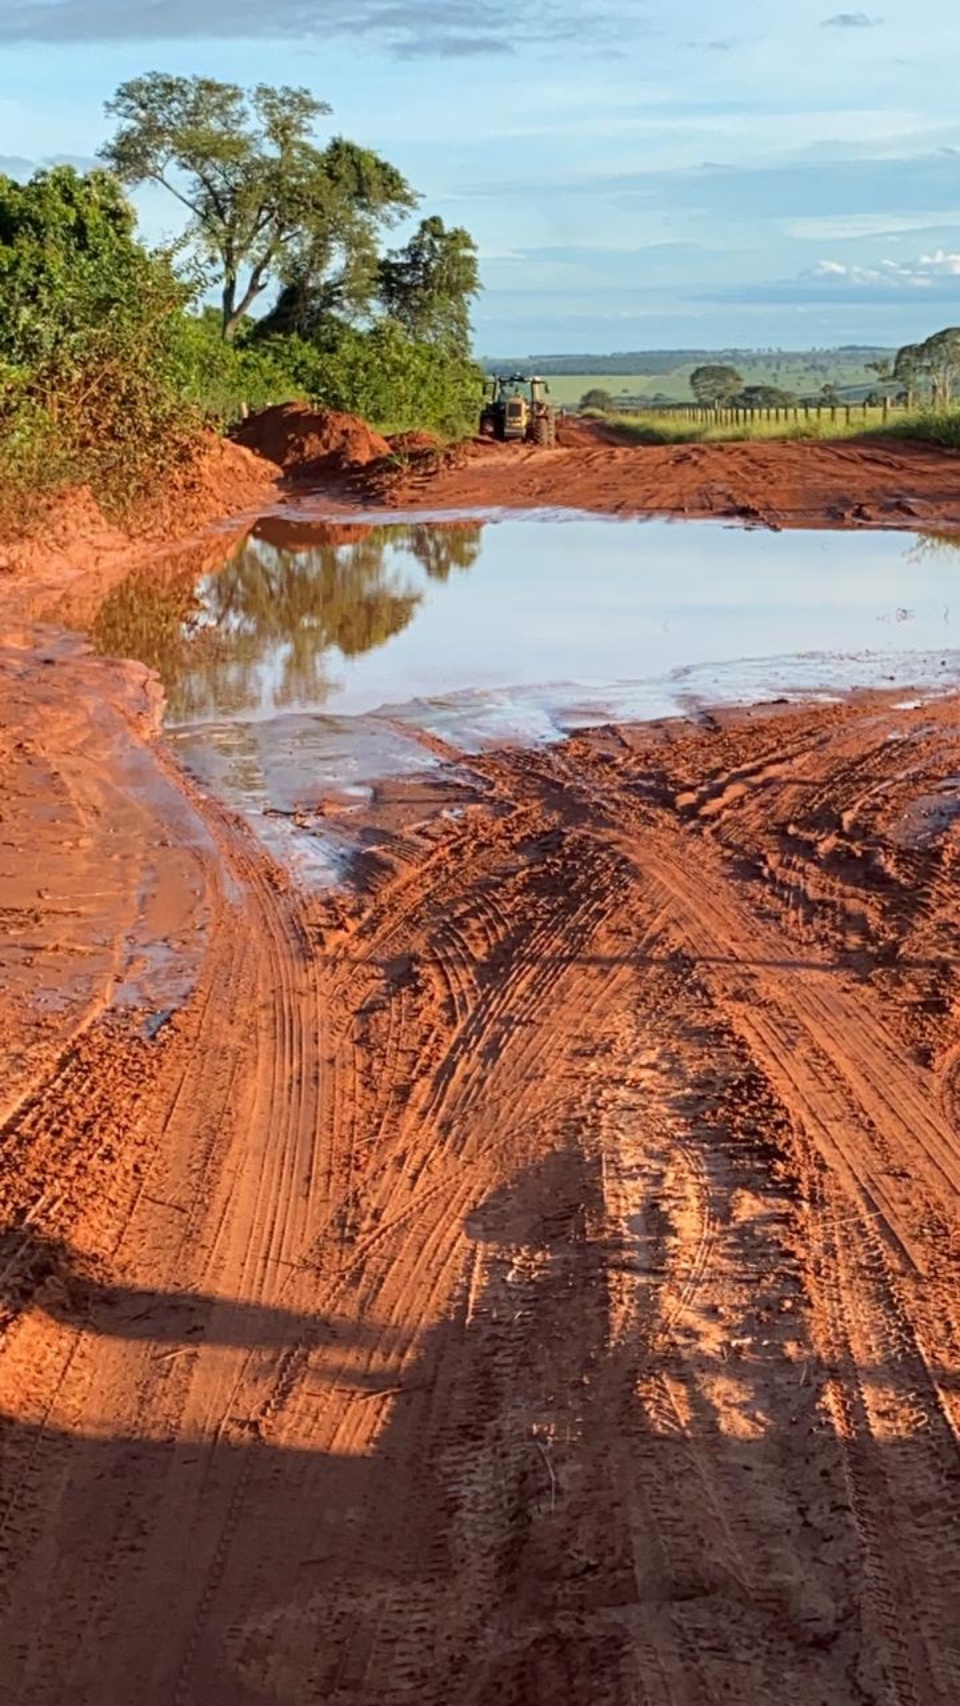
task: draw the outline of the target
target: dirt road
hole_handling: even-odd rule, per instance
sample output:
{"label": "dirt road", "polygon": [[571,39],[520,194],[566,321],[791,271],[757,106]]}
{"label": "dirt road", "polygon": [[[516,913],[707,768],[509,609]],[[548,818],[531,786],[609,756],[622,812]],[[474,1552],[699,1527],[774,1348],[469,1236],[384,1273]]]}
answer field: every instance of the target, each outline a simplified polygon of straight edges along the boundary
{"label": "dirt road", "polygon": [[2,986],[0,1644],[3,1706],[303,1706],[556,1706],[757,1706],[948,1706],[960,1696],[960,1179],[956,890],[959,707],[778,709],[712,724],[598,732],[547,752],[492,756],[430,781],[392,786],[371,807],[358,894],[304,903],[215,806],[187,796],[159,750],[141,742],[152,709],[145,675],[54,650],[46,666],[12,648],[0,658]]}
{"label": "dirt road", "polygon": [[660,446],[626,445],[608,430],[572,420],[561,424],[561,448],[547,451],[525,446],[478,443],[439,463],[424,452],[406,465],[359,469],[353,484],[361,500],[441,509],[570,507],[616,515],[670,515],[687,518],[721,517],[774,527],[878,526],[915,528],[960,527],[960,467],[956,453],[909,441],[767,442]]}

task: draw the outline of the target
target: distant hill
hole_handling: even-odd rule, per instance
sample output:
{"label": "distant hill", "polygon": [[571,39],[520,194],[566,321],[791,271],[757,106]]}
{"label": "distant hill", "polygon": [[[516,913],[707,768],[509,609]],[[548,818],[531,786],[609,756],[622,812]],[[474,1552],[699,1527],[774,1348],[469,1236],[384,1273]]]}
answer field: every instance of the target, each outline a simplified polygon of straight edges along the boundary
{"label": "distant hill", "polygon": [[483,365],[488,373],[536,372],[546,376],[591,374],[595,375],[660,376],[710,363],[768,369],[779,366],[819,371],[838,366],[863,366],[868,361],[893,357],[897,351],[886,347],[867,345],[845,345],[819,349],[791,350],[771,348],[684,349],[617,352],[605,356],[593,354],[532,354],[521,356],[484,358]]}

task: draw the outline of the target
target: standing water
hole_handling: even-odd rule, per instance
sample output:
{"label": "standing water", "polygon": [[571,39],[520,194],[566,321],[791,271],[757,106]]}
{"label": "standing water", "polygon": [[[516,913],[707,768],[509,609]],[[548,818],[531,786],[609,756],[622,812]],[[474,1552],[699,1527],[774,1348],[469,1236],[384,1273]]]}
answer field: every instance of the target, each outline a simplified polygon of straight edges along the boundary
{"label": "standing water", "polygon": [[271,515],[258,524],[223,569],[200,580],[150,573],[122,585],[102,606],[93,635],[99,650],[140,657],[158,670],[167,694],[167,728],[185,765],[230,802],[259,816],[266,806],[284,812],[380,778],[425,768],[437,739],[466,754],[493,743],[555,739],[576,726],[695,712],[707,706],[806,693],[830,695],[858,687],[953,687],[960,671],[952,646],[954,542],[884,532],[760,532],[720,526],[555,516],[341,525]]}

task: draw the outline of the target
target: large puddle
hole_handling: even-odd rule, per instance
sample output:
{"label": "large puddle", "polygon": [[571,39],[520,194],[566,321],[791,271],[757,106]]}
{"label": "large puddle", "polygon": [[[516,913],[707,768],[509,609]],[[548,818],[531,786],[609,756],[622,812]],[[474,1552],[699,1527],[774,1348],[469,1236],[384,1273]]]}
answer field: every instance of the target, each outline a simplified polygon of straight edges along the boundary
{"label": "large puddle", "polygon": [[100,650],[142,658],[158,670],[166,689],[169,732],[188,768],[231,803],[263,820],[264,809],[283,815],[336,793],[346,803],[373,780],[423,769],[446,747],[468,755],[489,744],[550,739],[589,723],[695,713],[704,707],[804,693],[832,694],[858,687],[954,687],[960,675],[960,655],[953,651],[953,586],[960,555],[954,542],[892,533],[760,532],[719,526],[552,516],[343,525],[273,516],[261,521],[223,569],[196,582],[193,570],[150,571],[119,588],[101,608],[93,636]]}

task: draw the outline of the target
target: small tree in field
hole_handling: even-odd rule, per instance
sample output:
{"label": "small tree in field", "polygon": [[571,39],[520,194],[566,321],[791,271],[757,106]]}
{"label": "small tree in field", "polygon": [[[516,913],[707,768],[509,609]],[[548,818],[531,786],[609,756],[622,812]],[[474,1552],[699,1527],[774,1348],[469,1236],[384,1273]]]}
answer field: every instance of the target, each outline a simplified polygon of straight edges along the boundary
{"label": "small tree in field", "polygon": [[312,139],[316,121],[331,110],[306,89],[260,85],[249,95],[237,86],[201,77],[182,77],[155,72],[124,82],[105,110],[120,126],[100,155],[122,180],[131,186],[151,181],[164,185],[190,211],[190,234],[203,256],[217,266],[221,283],[223,336],[229,341],[271,280],[305,276],[337,282],[348,293],[373,289],[376,271],[376,232],[417,201],[401,173],[375,153],[337,137],[321,149]]}
{"label": "small tree in field", "polygon": [[690,376],[690,384],[698,403],[705,406],[717,406],[732,400],[743,389],[743,379],[733,366],[708,364],[696,368]]}
{"label": "small tree in field", "polygon": [[604,412],[611,412],[614,406],[614,400],[612,395],[608,390],[595,386],[582,395],[580,402],[580,408],[587,410],[594,410]]}

